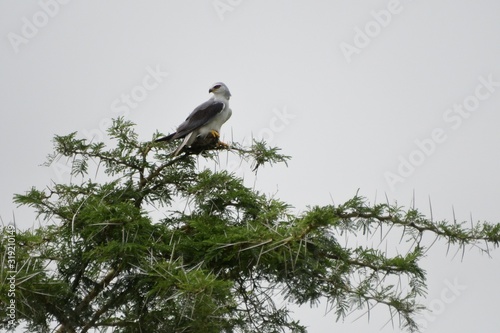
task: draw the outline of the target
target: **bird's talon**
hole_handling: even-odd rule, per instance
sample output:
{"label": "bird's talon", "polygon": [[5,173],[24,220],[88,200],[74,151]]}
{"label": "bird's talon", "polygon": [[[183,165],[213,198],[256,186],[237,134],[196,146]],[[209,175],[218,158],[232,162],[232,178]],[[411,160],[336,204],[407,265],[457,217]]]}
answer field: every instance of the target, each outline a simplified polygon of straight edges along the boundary
{"label": "bird's talon", "polygon": [[211,130],[210,133],[214,138],[219,138],[220,136],[219,132],[218,132],[215,130]]}
{"label": "bird's talon", "polygon": [[217,144],[217,147],[220,148],[229,149],[230,146],[227,144],[221,141],[220,140]]}

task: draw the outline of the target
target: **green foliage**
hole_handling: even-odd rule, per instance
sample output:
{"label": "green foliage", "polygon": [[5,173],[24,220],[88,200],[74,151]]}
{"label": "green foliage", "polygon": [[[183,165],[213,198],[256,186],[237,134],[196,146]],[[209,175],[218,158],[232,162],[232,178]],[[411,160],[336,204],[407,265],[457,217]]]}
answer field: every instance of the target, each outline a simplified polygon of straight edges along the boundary
{"label": "green foliage", "polygon": [[[383,304],[400,317],[402,326],[413,332],[417,329],[413,316],[422,309],[417,300],[426,293],[425,272],[418,264],[426,250],[419,242],[423,233],[432,233],[450,243],[462,246],[484,242],[497,246],[500,240],[500,226],[484,223],[467,230],[463,225],[429,221],[416,210],[405,211],[398,207],[385,204],[371,206],[359,195],[341,205],[314,206],[298,216],[293,215],[288,204],[245,186],[243,180],[228,172],[197,168],[195,152],[186,151],[177,157],[170,157],[171,146],[149,142],[139,142],[132,123],[116,119],[108,132],[115,146],[78,139],[76,133],[54,137],[54,154],[48,156],[48,164],[59,158],[68,158],[72,163],[71,173],[82,181],[53,185],[43,190],[33,188],[13,198],[17,204],[33,207],[43,221],[39,227],[16,232],[17,253],[16,294],[18,320],[27,323],[30,331],[52,332],[51,324],[57,323],[57,332],[111,331],[116,332],[258,332],[306,332],[305,327],[292,319],[288,310],[275,304],[272,297],[279,294],[298,304],[316,304],[325,297],[340,320],[355,308],[369,310],[377,304]],[[394,256],[368,246],[353,246],[341,241],[341,235],[370,235],[384,227],[402,230],[403,238],[414,243],[406,253]],[[201,152],[202,157],[217,164],[218,150],[226,149],[246,160],[253,160],[254,170],[265,164],[286,162],[289,158],[262,142],[254,142],[252,147],[219,147]],[[91,165],[98,166],[98,173],[106,175],[103,181],[92,180]],[[174,209],[180,198],[187,203],[187,209],[181,211]],[[0,318],[5,323],[8,319],[2,301]],[[5,302],[7,285],[2,284],[0,298]],[[3,266],[0,272],[1,281],[6,279],[7,268]],[[2,245],[8,235],[5,227],[2,233]],[[398,278],[401,283],[391,284],[391,278]]]}

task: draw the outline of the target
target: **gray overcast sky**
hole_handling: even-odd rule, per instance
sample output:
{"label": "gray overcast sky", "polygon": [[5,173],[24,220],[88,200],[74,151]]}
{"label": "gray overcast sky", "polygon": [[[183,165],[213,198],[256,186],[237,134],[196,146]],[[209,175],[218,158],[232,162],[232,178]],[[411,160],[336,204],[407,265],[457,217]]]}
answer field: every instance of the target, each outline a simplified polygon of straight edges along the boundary
{"label": "gray overcast sky", "polygon": [[[211,0],[155,1],[1,0],[0,5],[0,103],[3,119],[0,124],[2,161],[0,168],[2,177],[0,217],[9,222],[15,213],[17,224],[27,227],[33,224],[33,213],[13,206],[11,196],[33,186],[44,187],[52,181],[69,180],[64,164],[50,168],[39,167],[51,149],[53,135],[79,131],[81,136],[100,138],[108,119],[121,115],[135,122],[141,139],[148,140],[157,129],[165,133],[175,128],[193,108],[208,98],[208,87],[215,81],[224,81],[231,90],[233,116],[222,129],[223,139],[244,142],[252,136],[265,138],[293,157],[288,167],[262,168],[254,186],[293,204],[298,211],[315,204],[343,203],[358,191],[372,201],[389,200],[408,207],[415,195],[416,207],[429,214],[428,201],[431,197],[434,218],[451,220],[453,206],[458,220],[499,222],[500,156],[498,152],[500,137],[500,2],[491,0],[377,1],[277,1]],[[429,296],[424,303],[434,308],[435,313],[420,317],[426,332],[494,332],[500,327],[497,299],[500,295],[500,252],[493,251],[492,260],[475,249],[468,250],[463,262],[444,246],[434,246],[422,263],[429,277]],[[379,331],[390,316],[386,308],[352,323],[358,313],[337,324],[333,314],[325,315],[325,304],[311,310],[306,306],[296,310],[297,317],[310,326],[310,332],[342,332]],[[224,165],[251,180],[252,172],[229,156]],[[381,332],[399,332],[389,324]]]}

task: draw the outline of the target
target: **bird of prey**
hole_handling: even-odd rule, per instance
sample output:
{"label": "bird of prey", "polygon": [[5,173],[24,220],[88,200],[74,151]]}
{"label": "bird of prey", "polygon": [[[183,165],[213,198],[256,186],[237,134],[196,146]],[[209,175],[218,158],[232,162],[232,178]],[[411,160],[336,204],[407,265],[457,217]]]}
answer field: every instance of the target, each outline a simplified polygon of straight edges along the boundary
{"label": "bird of prey", "polygon": [[177,139],[183,139],[182,143],[174,152],[171,156],[176,156],[181,152],[184,147],[189,147],[199,138],[204,139],[209,133],[214,137],[218,139],[221,126],[231,117],[232,111],[229,107],[229,100],[231,96],[229,90],[225,84],[221,82],[217,82],[210,87],[209,92],[214,95],[207,101],[195,108],[182,124],[177,127],[176,132],[164,137],[155,140],[155,142],[170,141]]}

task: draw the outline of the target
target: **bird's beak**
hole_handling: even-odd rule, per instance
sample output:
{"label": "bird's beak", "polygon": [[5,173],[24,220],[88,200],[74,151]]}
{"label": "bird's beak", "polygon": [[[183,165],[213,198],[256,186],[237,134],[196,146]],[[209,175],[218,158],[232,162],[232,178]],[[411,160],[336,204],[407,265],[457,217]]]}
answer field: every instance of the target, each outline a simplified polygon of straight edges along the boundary
{"label": "bird's beak", "polygon": [[211,88],[209,89],[209,93],[211,93],[215,90],[212,88]]}

